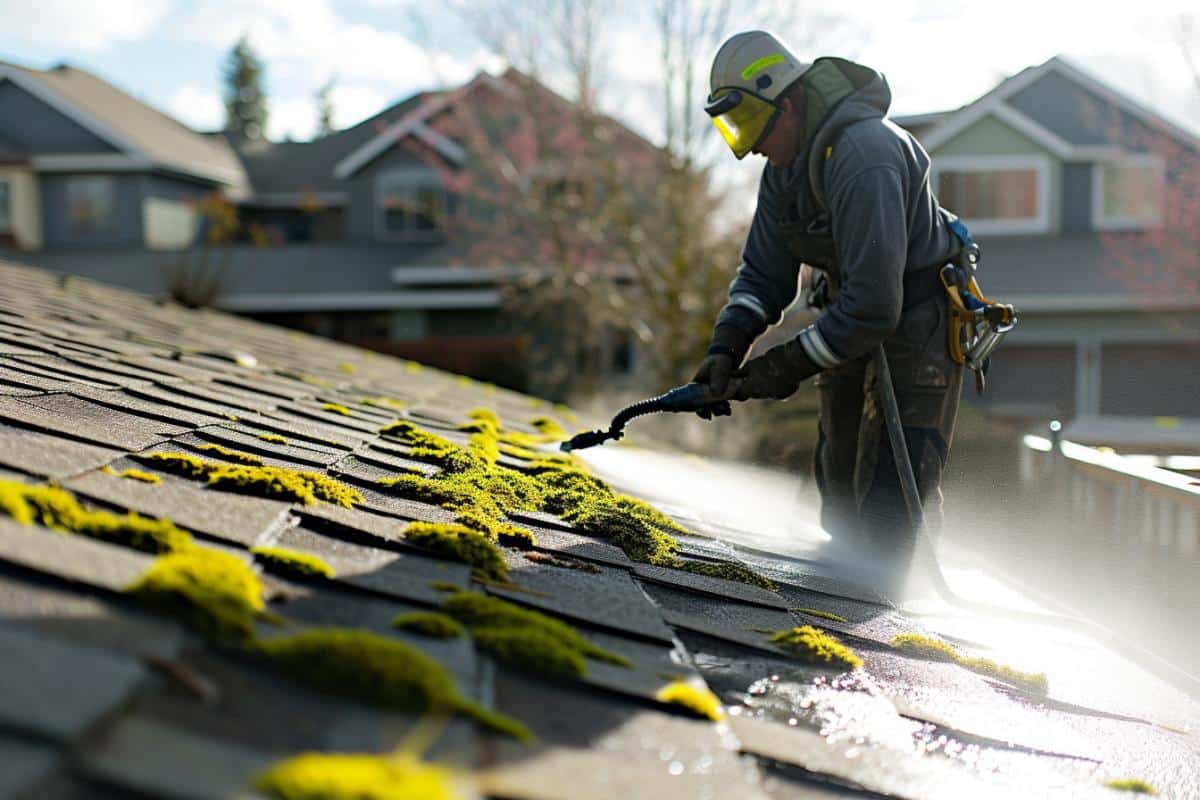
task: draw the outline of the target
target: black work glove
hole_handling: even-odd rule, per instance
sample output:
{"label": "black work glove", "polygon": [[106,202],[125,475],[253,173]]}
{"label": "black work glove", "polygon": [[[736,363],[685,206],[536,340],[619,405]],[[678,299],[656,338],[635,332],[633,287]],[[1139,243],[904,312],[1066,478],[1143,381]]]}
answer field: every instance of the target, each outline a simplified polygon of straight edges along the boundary
{"label": "black work glove", "polygon": [[[714,396],[723,398],[730,390],[730,379],[735,369],[740,366],[753,341],[750,335],[735,325],[729,324],[719,324],[715,329],[707,355],[691,381],[708,385]],[[727,416],[731,414],[731,408],[727,399],[723,399],[695,413],[703,419],[709,420],[714,416]]]}
{"label": "black work glove", "polygon": [[795,393],[803,381],[816,374],[821,369],[809,358],[798,337],[769,350],[761,356],[752,359],[733,375],[735,388],[732,399],[742,401],[753,399],[785,399]]}

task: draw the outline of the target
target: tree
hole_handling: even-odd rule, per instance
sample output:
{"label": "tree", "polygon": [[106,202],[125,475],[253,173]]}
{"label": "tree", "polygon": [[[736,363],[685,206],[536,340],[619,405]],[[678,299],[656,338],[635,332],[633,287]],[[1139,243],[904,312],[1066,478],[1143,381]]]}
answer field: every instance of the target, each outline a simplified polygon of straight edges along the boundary
{"label": "tree", "polygon": [[318,124],[316,134],[317,138],[329,135],[335,132],[334,119],[335,112],[332,99],[332,92],[335,85],[335,78],[331,77],[315,94],[318,110]]}
{"label": "tree", "polygon": [[264,67],[255,55],[247,36],[243,36],[227,55],[224,68],[226,119],[226,130],[247,139],[257,139],[264,136],[268,116],[267,100],[262,84]]}

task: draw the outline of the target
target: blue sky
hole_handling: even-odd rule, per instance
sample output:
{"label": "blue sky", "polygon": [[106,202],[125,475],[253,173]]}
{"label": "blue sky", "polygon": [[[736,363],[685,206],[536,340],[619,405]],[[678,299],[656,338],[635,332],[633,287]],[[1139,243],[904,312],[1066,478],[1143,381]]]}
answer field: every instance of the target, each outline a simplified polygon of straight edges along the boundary
{"label": "blue sky", "polygon": [[[328,79],[337,79],[334,97],[339,125],[350,125],[418,89],[466,79],[481,68],[498,69],[502,65],[473,34],[472,16],[449,11],[444,0],[435,4],[394,0],[139,0],[0,0],[0,58],[41,69],[62,61],[90,70],[197,128],[218,128],[223,120],[220,73],[225,54],[242,33],[247,33],[266,64],[271,108],[270,136],[308,138],[315,124],[314,91]],[[803,57],[830,54],[845,55],[882,70],[891,81],[897,113],[939,110],[967,103],[1006,76],[1058,54],[1194,131],[1200,132],[1200,90],[1192,82],[1179,46],[1179,17],[1192,3],[1171,0],[1140,1],[1135,11],[1098,13],[1095,0],[1008,0],[1004,3],[867,1],[837,6],[848,20],[835,39],[827,35],[818,18],[806,13],[776,14],[771,27]],[[608,14],[601,34],[603,105],[638,109],[652,138],[656,115],[652,75],[657,44],[645,3],[607,1]],[[758,20],[732,19],[729,34]],[[1200,56],[1200,31],[1191,35],[1195,52]]]}

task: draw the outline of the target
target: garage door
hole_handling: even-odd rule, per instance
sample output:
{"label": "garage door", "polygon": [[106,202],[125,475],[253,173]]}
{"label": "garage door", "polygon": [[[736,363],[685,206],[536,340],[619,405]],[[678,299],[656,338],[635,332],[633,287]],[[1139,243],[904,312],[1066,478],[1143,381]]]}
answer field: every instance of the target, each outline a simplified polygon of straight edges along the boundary
{"label": "garage door", "polygon": [[971,402],[980,404],[1000,414],[1045,418],[1073,416],[1075,408],[1075,349],[1073,345],[1033,346],[1019,346],[1004,344],[994,354],[988,376],[988,387],[984,396],[980,399],[974,391],[972,378],[968,377],[963,396]]}
{"label": "garage door", "polygon": [[1171,344],[1104,345],[1101,352],[1101,414],[1159,416],[1200,416],[1200,344]]}

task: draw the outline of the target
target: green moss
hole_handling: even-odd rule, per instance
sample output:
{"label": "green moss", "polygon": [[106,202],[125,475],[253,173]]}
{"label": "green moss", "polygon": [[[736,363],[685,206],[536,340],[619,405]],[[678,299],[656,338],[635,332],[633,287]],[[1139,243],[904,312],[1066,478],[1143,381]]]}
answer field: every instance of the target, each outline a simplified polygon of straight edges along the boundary
{"label": "green moss", "polygon": [[436,581],[430,584],[430,586],[437,591],[442,592],[456,593],[460,591],[461,587],[454,583],[447,581]]}
{"label": "green moss", "polygon": [[213,444],[202,444],[195,446],[197,450],[216,455],[228,460],[244,465],[257,466],[262,466],[264,463],[260,457],[246,453],[229,449],[219,445]]}
{"label": "green moss", "polygon": [[771,642],[799,655],[807,662],[819,665],[830,665],[838,668],[855,669],[862,667],[863,662],[851,649],[823,630],[808,625],[774,633],[770,638]]}
{"label": "green moss", "polygon": [[555,420],[546,416],[539,416],[530,420],[529,424],[544,435],[560,441],[569,438],[567,431]]}
{"label": "green moss", "polygon": [[349,362],[342,362],[338,364],[339,371],[350,375],[356,374],[358,370],[357,366]]}
{"label": "green moss", "polygon": [[656,698],[659,702],[679,705],[703,717],[716,721],[721,721],[725,716],[719,699],[707,687],[697,687],[682,681],[674,681],[661,688],[656,694]]}
{"label": "green moss", "polygon": [[409,754],[399,753],[387,756],[360,754],[341,754],[305,753],[277,763],[255,778],[253,785],[257,791],[276,800],[463,800],[464,796],[457,788],[460,779],[444,767],[422,763]]}
{"label": "green moss", "polygon": [[776,587],[769,579],[755,572],[744,564],[723,561],[718,563],[697,561],[685,561],[679,560],[675,568],[695,574],[725,579],[759,587],[773,592]]}
{"label": "green moss", "polygon": [[826,619],[842,623],[849,623],[849,620],[837,614],[816,609],[810,608],[795,608],[790,610],[793,612],[801,613]]}
{"label": "green moss", "polygon": [[186,454],[157,452],[137,457],[170,471],[198,480],[205,480],[211,486],[270,498],[291,500],[310,505],[325,501],[349,508],[363,500],[360,492],[323,474],[280,467],[237,465],[207,461]]}
{"label": "green moss", "polygon": [[335,570],[323,559],[314,555],[277,547],[252,547],[251,552],[273,570],[306,578],[323,578],[330,579],[335,577]]}
{"label": "green moss", "polygon": [[350,409],[343,405],[332,403],[324,403],[321,409],[327,412],[349,417],[353,415]]}
{"label": "green moss", "polygon": [[0,512],[25,525],[39,524],[57,531],[77,534],[157,554],[183,551],[194,547],[191,535],[175,526],[170,520],[142,517],[132,512],[121,515],[101,510],[87,509],[80,504],[73,494],[58,487],[30,485],[9,481],[0,481]]}
{"label": "green moss", "polygon": [[128,469],[118,472],[110,466],[103,466],[100,471],[105,474],[117,477],[135,480],[150,484],[161,484],[161,479],[158,475],[140,470],[134,469]]}
{"label": "green moss", "polygon": [[391,623],[393,627],[427,636],[434,638],[445,639],[460,638],[465,632],[463,626],[455,619],[445,614],[437,612],[410,612],[396,616]]}
{"label": "green moss", "polygon": [[508,576],[504,559],[494,543],[485,535],[460,524],[421,522],[413,522],[402,532],[406,540],[435,554],[470,565],[475,573],[486,579],[507,582]]}
{"label": "green moss", "polygon": [[498,521],[494,518],[483,514],[474,509],[458,512],[455,518],[455,522],[485,535],[494,542],[504,545],[527,549],[535,547],[537,543],[536,537],[527,528],[510,523]]}
{"label": "green moss", "polygon": [[631,665],[627,659],[597,646],[586,640],[571,625],[549,616],[494,597],[462,591],[446,599],[442,605],[443,610],[470,629],[477,646],[504,664],[520,669],[554,675],[581,677],[586,673],[585,657],[627,667]]}
{"label": "green moss", "polygon": [[952,662],[974,672],[1006,682],[1037,695],[1045,695],[1048,691],[1048,681],[1045,673],[1021,671],[986,658],[962,656],[954,647],[942,641],[916,633],[903,633],[895,636],[891,641],[892,646],[904,652],[920,657]]}
{"label": "green moss", "polygon": [[469,411],[467,415],[470,419],[481,421],[486,423],[490,423],[492,427],[498,431],[503,427],[501,420],[494,410],[481,407],[477,407]]}
{"label": "green moss", "polygon": [[404,364],[406,371],[416,374],[421,372],[423,368],[423,365],[417,362],[408,361]]}
{"label": "green moss", "polygon": [[363,630],[313,629],[298,634],[259,642],[255,649],[284,673],[301,682],[328,692],[347,696],[383,707],[418,713],[463,714],[495,730],[523,739],[531,738],[529,732],[519,722],[486,710],[461,695],[447,669],[420,651],[401,642]]}
{"label": "green moss", "polygon": [[289,444],[289,440],[285,437],[275,434],[261,434],[257,437],[264,441],[285,445]]}
{"label": "green moss", "polygon": [[206,635],[224,639],[247,641],[253,638],[253,620],[263,612],[262,588],[258,577],[250,567],[236,556],[210,549],[196,548],[159,557],[141,578],[126,590],[152,607],[181,618]]}
{"label": "green moss", "polygon": [[1145,781],[1138,779],[1109,779],[1104,782],[1104,786],[1112,789],[1155,796],[1159,794],[1155,787]]}

